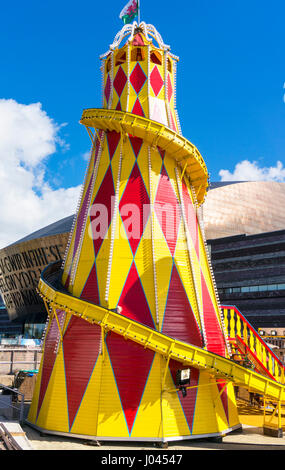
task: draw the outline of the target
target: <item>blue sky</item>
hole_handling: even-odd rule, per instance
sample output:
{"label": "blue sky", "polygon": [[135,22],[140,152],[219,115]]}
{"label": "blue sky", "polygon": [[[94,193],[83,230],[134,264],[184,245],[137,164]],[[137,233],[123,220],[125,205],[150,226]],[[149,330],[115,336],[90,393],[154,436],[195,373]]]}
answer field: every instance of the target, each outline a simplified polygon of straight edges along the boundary
{"label": "blue sky", "polygon": [[[206,162],[212,181],[236,177],[234,171],[241,162],[248,161],[246,172],[256,171],[257,178],[273,178],[285,181],[284,160],[285,138],[285,91],[284,30],[285,0],[266,1],[262,0],[193,0],[181,2],[141,0],[141,20],[154,25],[175,54],[180,57],[177,76],[177,106],[183,134],[198,147]],[[107,2],[63,0],[16,0],[1,4],[0,99],[27,105],[41,102],[41,109],[57,129],[57,137],[53,136],[55,147],[39,157],[39,165],[33,167],[33,189],[41,198],[41,184],[47,183],[50,191],[79,186],[82,182],[86,166],[84,156],[89,149],[89,138],[79,119],[84,108],[101,106],[101,80],[99,55],[106,51],[122,24],[118,15],[128,0],[111,0]],[[24,168],[28,165],[18,159],[16,163]],[[0,160],[5,158],[0,145]],[[227,170],[222,176],[220,170]],[[17,126],[14,134],[17,139]],[[40,184],[36,183],[35,174]]]}

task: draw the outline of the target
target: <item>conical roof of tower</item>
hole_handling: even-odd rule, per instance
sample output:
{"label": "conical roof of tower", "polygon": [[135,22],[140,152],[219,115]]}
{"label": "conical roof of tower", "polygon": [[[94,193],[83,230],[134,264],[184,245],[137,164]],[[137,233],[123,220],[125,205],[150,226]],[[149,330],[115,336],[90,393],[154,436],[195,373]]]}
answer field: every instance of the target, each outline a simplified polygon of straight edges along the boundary
{"label": "conical roof of tower", "polygon": [[129,42],[134,46],[144,46],[150,44],[152,41],[147,40],[147,39],[141,30],[137,30],[137,32],[135,32],[133,39]]}
{"label": "conical roof of tower", "polygon": [[[170,51],[170,46],[166,45],[163,41],[161,36],[153,25],[142,22],[138,25],[136,21],[135,23],[125,25],[116,35],[113,42],[110,46],[110,50],[100,56],[101,59],[105,59],[108,55],[110,51],[113,51],[119,48],[122,48],[127,44],[122,42],[129,36],[127,42],[135,46],[144,46],[148,45],[153,44],[153,39],[156,41],[159,49]],[[177,60],[179,59],[172,54],[170,55]]]}

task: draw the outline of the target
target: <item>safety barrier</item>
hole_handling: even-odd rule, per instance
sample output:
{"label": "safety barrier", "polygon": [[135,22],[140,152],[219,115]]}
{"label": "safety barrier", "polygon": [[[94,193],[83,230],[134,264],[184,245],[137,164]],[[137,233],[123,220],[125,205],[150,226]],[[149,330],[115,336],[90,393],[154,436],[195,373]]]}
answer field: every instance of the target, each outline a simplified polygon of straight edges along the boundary
{"label": "safety barrier", "polygon": [[234,349],[248,356],[250,359],[261,373],[266,373],[268,376],[277,381],[284,384],[285,382],[284,374],[285,368],[281,361],[259,335],[249,322],[235,306],[225,306],[221,306],[224,319],[225,328],[228,335],[228,339]]}

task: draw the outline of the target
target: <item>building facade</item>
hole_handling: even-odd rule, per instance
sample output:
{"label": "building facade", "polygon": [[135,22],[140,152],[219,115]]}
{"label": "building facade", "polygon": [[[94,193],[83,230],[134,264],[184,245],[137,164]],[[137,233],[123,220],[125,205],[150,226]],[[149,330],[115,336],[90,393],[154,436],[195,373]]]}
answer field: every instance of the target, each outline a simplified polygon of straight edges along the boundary
{"label": "building facade", "polygon": [[219,294],[220,300],[223,305],[235,305],[256,329],[264,327],[285,327],[285,230],[270,232],[248,236],[244,235],[208,240],[208,244],[211,248],[211,259]]}

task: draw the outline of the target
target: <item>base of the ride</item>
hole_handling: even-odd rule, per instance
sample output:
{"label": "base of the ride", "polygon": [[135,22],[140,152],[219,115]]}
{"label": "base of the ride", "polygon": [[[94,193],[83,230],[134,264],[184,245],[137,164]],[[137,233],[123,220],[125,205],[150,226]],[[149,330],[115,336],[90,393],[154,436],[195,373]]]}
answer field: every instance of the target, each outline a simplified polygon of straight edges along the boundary
{"label": "base of the ride", "polygon": [[[46,433],[64,435],[101,441],[139,441],[168,442],[185,439],[221,437],[245,424],[263,427],[265,434],[277,437],[283,437],[284,421],[284,365],[235,307],[223,307],[225,323],[233,354],[231,359],[224,358],[203,349],[170,338],[113,312],[75,298],[62,290],[58,290],[56,265],[50,267],[43,273],[40,283],[40,290],[45,301],[51,305],[49,326],[45,341],[45,348],[28,420],[33,427]],[[115,342],[119,337],[124,338],[132,353],[142,354],[153,364],[150,371],[157,379],[142,391],[140,369],[133,376],[133,381],[128,384],[130,392],[129,398],[140,390],[141,396],[136,409],[130,409],[126,403],[123,407],[117,386],[109,358],[110,340]],[[192,379],[183,392],[182,387],[178,387],[169,367],[171,363],[177,363],[190,368]],[[92,351],[91,343],[95,336],[101,334],[103,329],[105,338],[101,351]],[[75,325],[75,331],[84,341],[79,344],[68,329],[70,325]],[[89,359],[89,376],[84,376],[85,365],[75,358],[80,355],[82,361]],[[128,356],[123,377],[127,378],[132,357]],[[73,376],[68,375],[68,358],[73,360]],[[220,401],[227,388],[226,400]],[[191,418],[193,426],[190,430],[189,423]],[[79,386],[83,392],[78,396]],[[245,366],[249,362],[251,367]]]}

